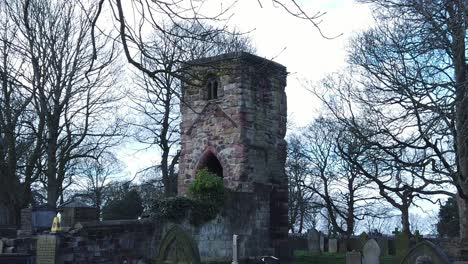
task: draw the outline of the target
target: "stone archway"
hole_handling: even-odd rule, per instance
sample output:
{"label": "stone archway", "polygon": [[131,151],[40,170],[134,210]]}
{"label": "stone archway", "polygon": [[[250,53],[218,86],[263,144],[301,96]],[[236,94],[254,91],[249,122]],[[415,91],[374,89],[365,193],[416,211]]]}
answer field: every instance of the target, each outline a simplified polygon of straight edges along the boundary
{"label": "stone archway", "polygon": [[161,241],[159,252],[157,260],[157,264],[201,264],[198,248],[196,244],[190,236],[178,225],[175,225],[169,229],[169,230]]}
{"label": "stone archway", "polygon": [[202,156],[199,161],[195,171],[195,175],[196,175],[197,171],[201,169],[205,168],[214,173],[219,177],[223,177],[223,167],[221,163],[215,154],[211,150],[207,150]]}

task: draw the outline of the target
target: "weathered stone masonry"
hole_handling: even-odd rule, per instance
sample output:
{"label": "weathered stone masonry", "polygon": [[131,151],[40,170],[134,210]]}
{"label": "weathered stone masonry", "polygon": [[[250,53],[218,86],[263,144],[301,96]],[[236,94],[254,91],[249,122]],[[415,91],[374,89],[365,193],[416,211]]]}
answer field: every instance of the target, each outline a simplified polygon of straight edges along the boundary
{"label": "weathered stone masonry", "polygon": [[[194,179],[198,169],[207,167],[223,177],[225,186],[236,192],[256,194],[258,207],[252,212],[252,216],[244,224],[256,227],[250,232],[252,237],[256,236],[267,241],[270,247],[275,247],[275,241],[279,241],[287,236],[287,181],[284,171],[286,144],[284,138],[286,131],[286,96],[285,91],[287,71],[285,67],[277,63],[247,53],[239,52],[203,59],[187,63],[189,69],[188,82],[183,84],[181,111],[182,116],[181,131],[181,155],[179,169],[178,189],[180,195],[185,195],[188,186]],[[213,84],[217,85],[217,91],[213,93]]]}

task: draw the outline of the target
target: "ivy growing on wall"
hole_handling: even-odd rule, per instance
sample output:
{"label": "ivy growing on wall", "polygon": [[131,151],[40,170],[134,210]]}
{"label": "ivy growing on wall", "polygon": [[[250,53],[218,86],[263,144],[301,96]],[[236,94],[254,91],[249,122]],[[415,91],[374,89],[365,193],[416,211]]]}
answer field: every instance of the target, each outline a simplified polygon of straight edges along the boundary
{"label": "ivy growing on wall", "polygon": [[153,217],[174,222],[179,223],[188,218],[191,224],[198,225],[205,223],[215,218],[220,211],[224,204],[226,199],[226,190],[224,187],[222,178],[207,169],[201,169],[197,174],[195,179],[189,187],[188,191],[189,197],[171,197],[155,201],[152,208]]}

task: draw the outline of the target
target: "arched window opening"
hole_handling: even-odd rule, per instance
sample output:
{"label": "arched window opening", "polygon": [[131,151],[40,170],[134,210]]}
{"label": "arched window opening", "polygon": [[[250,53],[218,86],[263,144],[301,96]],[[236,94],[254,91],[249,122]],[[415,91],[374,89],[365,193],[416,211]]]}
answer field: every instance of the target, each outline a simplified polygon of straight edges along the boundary
{"label": "arched window opening", "polygon": [[213,153],[209,152],[206,156],[202,158],[198,167],[200,169],[206,168],[207,169],[213,173],[220,177],[223,177],[223,169],[221,165],[221,164],[217,158]]}
{"label": "arched window opening", "polygon": [[208,95],[207,98],[208,100],[217,99],[218,97],[218,82],[216,78],[216,77],[211,75],[211,76],[208,77],[207,80],[206,86]]}

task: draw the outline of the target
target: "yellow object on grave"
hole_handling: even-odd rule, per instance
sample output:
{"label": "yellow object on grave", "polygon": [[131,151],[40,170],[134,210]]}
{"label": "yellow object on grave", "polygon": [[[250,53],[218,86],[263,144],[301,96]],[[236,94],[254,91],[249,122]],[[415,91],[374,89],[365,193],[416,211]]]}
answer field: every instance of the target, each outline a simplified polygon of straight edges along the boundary
{"label": "yellow object on grave", "polygon": [[53,220],[53,222],[51,230],[52,233],[59,232],[61,230],[59,218],[56,215]]}

